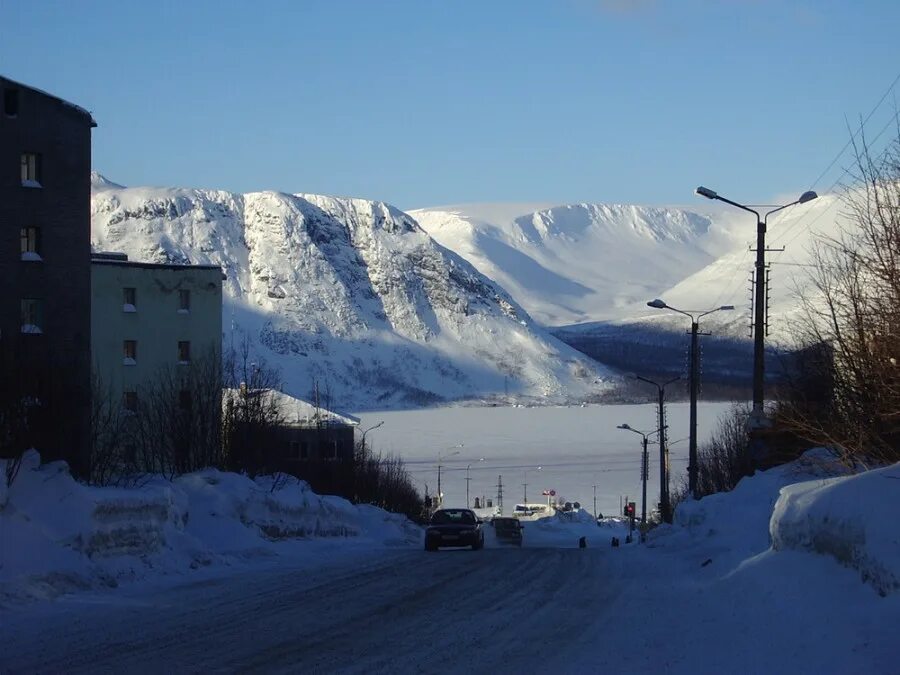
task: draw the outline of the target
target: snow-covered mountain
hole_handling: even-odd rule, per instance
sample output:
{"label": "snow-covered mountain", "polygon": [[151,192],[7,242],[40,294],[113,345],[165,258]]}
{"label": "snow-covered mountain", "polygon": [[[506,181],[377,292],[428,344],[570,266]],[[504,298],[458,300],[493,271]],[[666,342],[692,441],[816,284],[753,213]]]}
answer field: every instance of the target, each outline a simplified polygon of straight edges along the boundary
{"label": "snow-covered mountain", "polygon": [[434,239],[469,260],[483,273],[497,281],[539,321],[550,326],[622,318],[666,288],[707,266],[733,246],[735,223],[727,215],[715,218],[701,211],[679,208],[597,204],[579,204],[549,207],[523,204],[493,205],[488,204],[423,209],[409,212]]}
{"label": "snow-covered mountain", "polygon": [[[676,315],[646,308],[646,302],[659,296],[678,308],[704,310],[727,304],[735,305],[735,312],[712,315],[707,320],[732,337],[746,335],[750,320],[749,277],[753,268],[756,221],[751,215],[726,206],[701,204],[695,208],[591,204],[556,206],[525,204],[476,204],[409,211],[426,231],[440,243],[463,256],[485,274],[498,282],[537,320],[549,326],[600,322],[606,325],[645,323],[654,330],[667,330],[683,321]],[[840,222],[840,197],[825,195],[807,204],[795,206],[773,216],[769,221],[767,245],[772,248],[786,247],[786,251],[769,253],[771,283],[770,332],[786,341],[797,306],[795,290],[805,287],[810,244],[814,233],[835,234]]]}
{"label": "snow-covered mountain", "polygon": [[264,357],[281,368],[286,390],[300,396],[307,394],[315,380],[330,391],[333,404],[346,409],[427,404],[444,400],[487,397],[506,391],[517,397],[559,401],[584,398],[605,388],[606,371],[547,333],[505,291],[456,254],[434,242],[410,216],[386,204],[367,200],[269,192],[238,194],[223,191],[162,188],[123,188],[96,174],[93,181],[92,238],[94,249],[124,251],[134,261],[219,264],[226,273],[225,340],[247,334]]}

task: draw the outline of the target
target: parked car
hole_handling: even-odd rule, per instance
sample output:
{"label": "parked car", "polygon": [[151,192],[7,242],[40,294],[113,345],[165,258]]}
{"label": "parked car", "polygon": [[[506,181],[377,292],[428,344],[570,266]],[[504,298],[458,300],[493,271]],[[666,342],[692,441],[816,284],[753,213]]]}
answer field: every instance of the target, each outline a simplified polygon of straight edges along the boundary
{"label": "parked car", "polygon": [[459,547],[470,546],[474,551],[483,548],[484,542],[484,536],[481,522],[473,511],[469,509],[440,509],[433,514],[425,534],[425,551],[434,551],[442,547]]}
{"label": "parked car", "polygon": [[516,518],[512,517],[498,517],[491,520],[492,524],[494,528],[497,541],[504,543],[511,543],[520,546],[522,546],[524,525]]}

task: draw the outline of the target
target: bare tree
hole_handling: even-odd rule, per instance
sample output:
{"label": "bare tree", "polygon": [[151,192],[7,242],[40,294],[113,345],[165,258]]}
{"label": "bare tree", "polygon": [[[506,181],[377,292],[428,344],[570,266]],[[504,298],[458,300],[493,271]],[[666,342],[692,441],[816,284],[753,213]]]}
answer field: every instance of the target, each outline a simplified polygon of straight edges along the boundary
{"label": "bare tree", "polygon": [[244,471],[252,476],[274,470],[272,453],[278,441],[278,433],[286,420],[277,391],[281,376],[277,369],[270,367],[264,360],[253,355],[249,338],[245,335],[237,349],[231,347],[224,355],[224,380],[226,385],[222,423],[223,450],[228,466],[233,470]]}
{"label": "bare tree", "polygon": [[900,130],[897,138],[876,158],[864,140],[853,143],[856,150],[854,179],[844,198],[847,222],[836,236],[818,236],[813,253],[812,291],[801,296],[803,317],[798,328],[799,338],[804,345],[822,345],[819,368],[828,372],[832,388],[827,402],[811,407],[802,395],[781,405],[781,416],[798,434],[812,442],[832,447],[847,463],[900,460]]}

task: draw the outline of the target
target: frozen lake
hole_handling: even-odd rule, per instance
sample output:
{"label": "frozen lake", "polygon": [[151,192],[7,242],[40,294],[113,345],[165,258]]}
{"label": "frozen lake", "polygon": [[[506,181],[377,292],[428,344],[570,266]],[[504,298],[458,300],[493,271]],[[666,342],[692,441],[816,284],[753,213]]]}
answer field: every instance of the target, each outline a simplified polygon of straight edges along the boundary
{"label": "frozen lake", "polygon": [[[542,491],[552,489],[568,501],[579,501],[587,510],[593,507],[593,484],[596,488],[598,510],[604,514],[618,514],[620,497],[627,495],[640,506],[640,468],[641,436],[615,427],[623,422],[646,433],[656,428],[656,404],[634,405],[594,405],[583,407],[452,407],[432,409],[357,413],[361,417],[360,432],[382,421],[384,426],[367,433],[367,444],[379,451],[401,455],[420,490],[436,493],[438,455],[442,455],[442,485],[445,506],[463,506],[466,502],[466,467],[470,465],[470,497],[496,499],[498,476],[502,476],[505,512],[527,497],[529,502],[543,502]],[[689,404],[674,403],[667,406],[673,488],[679,481],[687,465],[688,443],[688,436]],[[710,436],[719,415],[730,407],[729,403],[700,403],[698,411],[698,435],[701,443]],[[659,448],[651,440],[648,491],[648,512],[656,506],[659,492]]]}

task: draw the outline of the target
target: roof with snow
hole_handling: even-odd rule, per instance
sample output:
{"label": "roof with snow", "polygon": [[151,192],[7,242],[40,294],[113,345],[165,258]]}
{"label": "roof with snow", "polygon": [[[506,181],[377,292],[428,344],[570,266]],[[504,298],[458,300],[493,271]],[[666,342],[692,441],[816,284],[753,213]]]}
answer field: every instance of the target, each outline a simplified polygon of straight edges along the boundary
{"label": "roof with snow", "polygon": [[[270,389],[260,390],[272,397],[280,408],[285,418],[285,423],[289,426],[304,428],[312,428],[320,426],[359,426],[360,419],[348,414],[330,410],[311,402],[294,397],[281,391]],[[238,395],[240,390],[234,389],[226,389],[224,398]]]}

